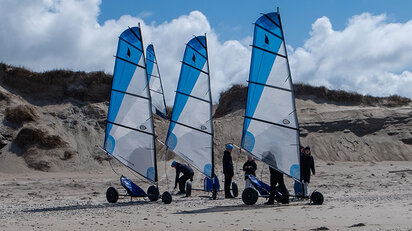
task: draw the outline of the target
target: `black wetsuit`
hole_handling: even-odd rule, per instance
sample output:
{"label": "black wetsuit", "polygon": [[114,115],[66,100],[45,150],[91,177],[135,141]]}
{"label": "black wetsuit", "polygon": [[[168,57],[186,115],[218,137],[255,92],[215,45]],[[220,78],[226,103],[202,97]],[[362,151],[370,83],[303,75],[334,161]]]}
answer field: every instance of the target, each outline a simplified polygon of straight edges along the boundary
{"label": "black wetsuit", "polygon": [[303,154],[301,155],[302,169],[302,177],[304,182],[306,183],[310,183],[310,172],[312,169],[312,173],[315,174],[315,169],[313,156],[311,155],[307,155]]}
{"label": "black wetsuit", "polygon": [[273,204],[274,202],[275,196],[279,196],[276,190],[276,185],[278,184],[279,191],[282,196],[282,203],[288,203],[289,201],[289,194],[287,189],[284,183],[283,173],[280,172],[273,168],[269,167],[270,173],[270,194],[268,202],[269,204]]}
{"label": "black wetsuit", "polygon": [[[190,179],[192,182],[193,180],[194,173],[193,170],[190,166],[184,164],[176,163],[176,171],[175,186],[176,189],[177,183],[179,183],[179,190],[181,193],[185,193],[185,187],[186,181]],[[183,175],[179,178],[180,173],[183,173]]]}
{"label": "black wetsuit", "polygon": [[234,172],[232,159],[231,154],[229,151],[225,150],[224,152],[223,159],[223,172],[225,176],[225,183],[224,187],[225,191],[225,196],[226,198],[230,198],[234,196],[231,195],[230,188],[233,175],[234,177]]}
{"label": "black wetsuit", "polygon": [[[255,161],[253,160],[249,161],[248,161],[244,163],[243,167],[243,171],[245,171],[245,175],[247,175],[251,175],[256,176],[256,174],[255,173],[257,169],[257,165]],[[245,176],[245,180],[248,178]]]}

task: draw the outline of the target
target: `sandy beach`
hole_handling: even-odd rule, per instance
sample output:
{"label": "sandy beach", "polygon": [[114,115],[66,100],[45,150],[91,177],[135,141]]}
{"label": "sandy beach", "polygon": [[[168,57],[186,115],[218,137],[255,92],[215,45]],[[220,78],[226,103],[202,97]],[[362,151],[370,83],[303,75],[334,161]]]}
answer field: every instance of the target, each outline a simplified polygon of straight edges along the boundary
{"label": "sandy beach", "polygon": [[[245,206],[239,196],[235,199],[223,199],[223,193],[219,193],[217,200],[210,200],[207,192],[197,191],[190,197],[174,196],[172,204],[166,205],[160,201],[154,202],[141,198],[122,198],[115,204],[109,204],[105,197],[105,189],[112,184],[121,191],[118,176],[108,167],[100,171],[80,172],[62,172],[56,173],[30,172],[15,174],[0,173],[1,182],[0,189],[1,200],[0,215],[1,222],[0,230],[176,230],[343,230],[412,230],[412,162],[317,162],[317,172],[309,189],[321,191],[325,197],[325,204],[313,206],[307,201],[292,202],[287,205],[276,204],[272,206],[264,205],[265,199],[260,198],[254,206]],[[201,188],[202,176],[198,172],[195,176],[194,187]],[[160,191],[168,190],[164,174],[160,183]],[[241,190],[245,187],[241,175],[237,174],[237,181]],[[289,191],[293,190],[291,181],[288,177],[286,180]],[[145,189],[150,185],[148,183],[135,180]],[[173,175],[169,176],[169,186],[172,190]],[[267,174],[264,170],[263,179],[267,181]],[[168,174],[172,174],[173,170],[168,170]],[[119,171],[126,170],[119,167]]]}

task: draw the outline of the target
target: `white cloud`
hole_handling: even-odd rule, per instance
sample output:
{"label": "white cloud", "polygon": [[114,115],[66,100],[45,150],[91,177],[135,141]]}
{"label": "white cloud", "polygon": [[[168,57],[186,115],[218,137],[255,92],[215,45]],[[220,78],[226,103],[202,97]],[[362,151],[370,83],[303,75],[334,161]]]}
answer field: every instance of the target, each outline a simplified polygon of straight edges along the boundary
{"label": "white cloud", "polygon": [[[109,20],[100,25],[97,21],[101,0],[64,0],[60,1],[46,0],[24,0],[20,1],[8,0],[3,0],[0,10],[0,61],[19,66],[23,66],[36,71],[43,71],[53,69],[63,69],[91,71],[102,70],[108,73],[113,73],[114,60],[113,56],[116,52],[117,40],[122,31],[141,22],[144,44],[154,43],[162,76],[168,104],[172,104],[179,75],[185,44],[195,35],[202,35],[207,32],[212,82],[212,89],[214,101],[216,101],[220,92],[236,82],[245,82],[248,72],[248,65],[250,58],[250,49],[237,41],[219,41],[216,34],[211,27],[205,15],[198,11],[194,11],[187,15],[183,15],[169,22],[164,22],[158,25],[146,23],[143,19],[125,15],[116,20]],[[146,11],[141,17],[148,16]]]}
{"label": "white cloud", "polygon": [[374,16],[368,13],[364,13],[352,17],[345,28],[341,31],[333,30],[330,20],[326,17],[319,18],[312,25],[311,37],[300,47],[293,51],[290,56],[292,71],[295,81],[307,82],[313,85],[323,85],[331,88],[348,90],[376,96],[384,96],[396,94],[412,98],[412,91],[408,90],[412,87],[412,74],[409,70],[412,66],[412,21],[404,23],[390,23],[386,21],[386,15]]}
{"label": "white cloud", "polygon": [[[235,83],[245,84],[249,73],[252,36],[239,40],[220,41],[205,15],[198,11],[158,24],[142,20],[151,12],[146,12],[138,17],[127,15],[99,24],[97,20],[100,9],[101,0],[2,0],[0,13],[0,62],[26,67],[36,71],[42,71],[54,69],[64,69],[88,71],[101,70],[112,74],[118,36],[129,26],[134,26],[140,21],[145,45],[153,42],[157,54],[166,94],[167,103],[170,105],[173,101],[185,45],[193,36],[207,33],[209,51],[213,98],[217,101],[220,92]],[[412,42],[411,38],[412,21],[403,24],[386,22],[386,15],[375,16],[365,13],[351,18],[343,31],[333,30],[331,22],[325,17],[319,18],[313,25],[310,37],[303,46],[295,49],[288,47],[294,81],[306,82],[316,85],[324,85],[331,88],[358,91],[365,94],[378,95],[397,94],[412,97],[412,92],[406,89],[411,86]]]}

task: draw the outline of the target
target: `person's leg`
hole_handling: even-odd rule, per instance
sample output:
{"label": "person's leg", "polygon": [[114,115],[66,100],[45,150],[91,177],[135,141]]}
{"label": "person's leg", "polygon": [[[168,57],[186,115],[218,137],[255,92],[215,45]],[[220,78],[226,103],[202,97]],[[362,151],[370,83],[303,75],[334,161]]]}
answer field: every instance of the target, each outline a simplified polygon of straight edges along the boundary
{"label": "person's leg", "polygon": [[308,192],[308,183],[306,182],[304,182],[304,193],[305,197],[308,197],[309,193]]}
{"label": "person's leg", "polygon": [[185,193],[185,191],[186,181],[190,178],[186,175],[184,175],[180,177],[179,180],[179,190],[181,193]]}
{"label": "person's leg", "polygon": [[274,202],[276,191],[276,186],[277,182],[275,177],[272,173],[271,171],[270,173],[270,191],[269,200],[264,204],[274,204]]}
{"label": "person's leg", "polygon": [[225,195],[226,199],[228,197],[232,197],[230,190],[230,189],[232,178],[230,175],[225,175],[225,186],[224,184]]}

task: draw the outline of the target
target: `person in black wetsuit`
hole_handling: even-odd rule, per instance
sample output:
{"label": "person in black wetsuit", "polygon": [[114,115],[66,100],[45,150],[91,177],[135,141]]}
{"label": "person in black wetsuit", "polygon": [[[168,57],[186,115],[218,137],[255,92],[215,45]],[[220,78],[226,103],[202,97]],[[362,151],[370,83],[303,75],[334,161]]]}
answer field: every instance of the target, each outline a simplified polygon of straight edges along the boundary
{"label": "person in black wetsuit", "polygon": [[223,172],[225,176],[224,191],[225,189],[225,198],[234,198],[231,193],[230,190],[232,179],[234,175],[233,163],[232,161],[231,152],[233,149],[233,145],[229,144],[226,144],[226,150],[224,151],[223,160]]}
{"label": "person in black wetsuit", "polygon": [[244,173],[245,171],[245,188],[247,188],[251,187],[251,185],[250,181],[247,177],[246,175],[251,175],[256,176],[255,171],[256,173],[257,168],[257,164],[256,163],[251,155],[248,155],[248,160],[244,163],[243,168]]}
{"label": "person in black wetsuit", "polygon": [[269,200],[264,204],[269,205],[275,204],[274,203],[275,197],[281,196],[280,195],[279,194],[276,190],[276,186],[278,183],[279,191],[282,195],[281,195],[282,198],[281,201],[284,205],[285,204],[289,203],[289,194],[287,189],[284,183],[283,173],[282,173],[271,167],[269,167],[270,173],[270,193]]}
{"label": "person in black wetsuit", "polygon": [[301,153],[302,172],[302,176],[304,187],[304,196],[307,197],[308,197],[308,184],[310,183],[310,179],[311,171],[312,169],[312,174],[315,175],[315,168],[313,156],[311,155],[311,151],[309,146],[305,147],[302,154]]}
{"label": "person in black wetsuit", "polygon": [[[185,194],[185,187],[187,180],[189,180],[193,181],[194,172],[192,168],[190,166],[183,164],[178,163],[177,161],[173,161],[171,165],[173,167],[176,169],[176,173],[175,184],[174,189],[176,189],[178,182],[179,184],[179,193],[177,194]],[[183,175],[179,178],[180,173],[183,173]]]}

